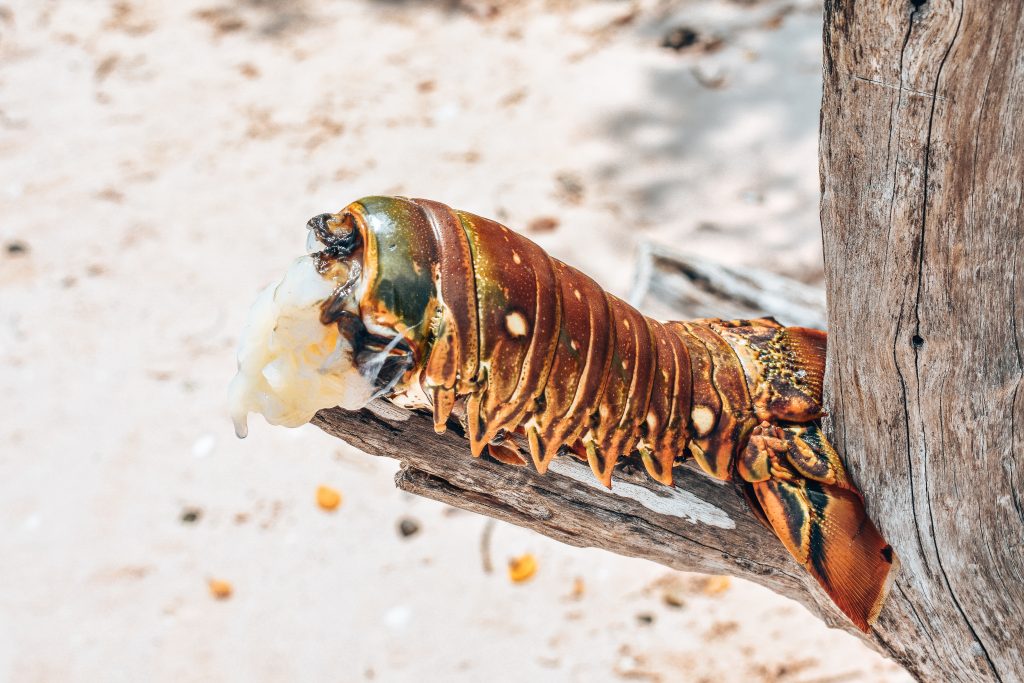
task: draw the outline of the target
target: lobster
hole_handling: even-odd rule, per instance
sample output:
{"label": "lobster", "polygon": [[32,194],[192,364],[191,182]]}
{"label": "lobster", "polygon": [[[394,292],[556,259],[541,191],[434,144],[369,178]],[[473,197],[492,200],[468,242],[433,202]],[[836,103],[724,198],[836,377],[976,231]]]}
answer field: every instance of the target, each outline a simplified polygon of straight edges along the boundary
{"label": "lobster", "polygon": [[[898,559],[867,515],[862,498],[839,457],[820,429],[827,334],[818,330],[783,326],[773,319],[658,321],[645,316],[576,269],[553,258],[532,241],[498,223],[430,200],[367,196],[335,214],[322,214],[309,220],[311,260],[318,274],[333,286],[318,304],[319,323],[333,335],[323,348],[336,344],[350,358],[343,371],[369,385],[350,408],[382,395],[403,408],[432,410],[435,431],[443,432],[453,416],[463,421],[473,457],[485,453],[504,463],[533,466],[542,475],[556,456],[566,452],[588,462],[598,480],[610,488],[616,464],[637,459],[656,482],[672,487],[674,469],[691,457],[708,476],[736,483],[754,512],[858,628],[867,631],[881,609]],[[524,439],[526,454],[512,434]]]}

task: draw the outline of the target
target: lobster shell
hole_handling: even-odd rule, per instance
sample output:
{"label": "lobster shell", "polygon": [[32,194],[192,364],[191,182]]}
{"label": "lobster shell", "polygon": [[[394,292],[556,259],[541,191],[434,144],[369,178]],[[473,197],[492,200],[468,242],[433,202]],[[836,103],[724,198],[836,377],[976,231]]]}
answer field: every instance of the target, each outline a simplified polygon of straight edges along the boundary
{"label": "lobster shell", "polygon": [[610,488],[616,463],[625,458],[639,459],[653,479],[672,486],[672,469],[691,456],[708,475],[742,486],[753,509],[859,627],[867,629],[885,598],[896,556],[867,516],[860,495],[847,476],[841,460],[814,422],[821,418],[826,336],[822,331],[782,326],[771,318],[729,321],[715,319],[663,322],[648,318],[576,269],[549,256],[533,242],[499,223],[428,200],[373,196],[354,202],[331,220],[359,233],[355,243],[364,273],[358,292],[358,311],[367,328],[402,334],[414,361],[395,391],[426,396],[438,432],[444,430],[453,411],[462,404],[472,455],[487,453],[503,462],[526,464],[509,433],[524,435],[535,467],[543,474],[557,454],[565,451],[588,461],[598,479]]}

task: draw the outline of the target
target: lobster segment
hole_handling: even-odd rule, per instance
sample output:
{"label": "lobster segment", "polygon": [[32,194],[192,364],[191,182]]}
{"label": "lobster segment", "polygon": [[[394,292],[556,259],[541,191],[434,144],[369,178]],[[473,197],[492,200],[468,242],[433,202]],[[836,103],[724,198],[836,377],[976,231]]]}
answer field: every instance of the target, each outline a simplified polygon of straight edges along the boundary
{"label": "lobster segment", "polygon": [[541,390],[550,370],[559,326],[559,307],[557,297],[547,296],[556,288],[555,276],[549,257],[534,243],[490,220],[464,212],[457,212],[470,245],[476,285],[481,364],[477,382],[478,390],[470,394],[467,400],[468,429],[473,454],[478,457],[487,444],[503,429],[516,426]]}
{"label": "lobster segment", "polygon": [[607,385],[599,403],[597,423],[584,438],[588,462],[599,480],[607,487],[611,487],[612,472],[619,458],[629,454],[638,437],[639,424],[646,412],[654,373],[650,332],[642,315],[620,299],[607,293],[612,313],[615,343]]}
{"label": "lobster segment", "polygon": [[745,374],[758,420],[780,419],[796,422],[805,422],[823,417],[822,391],[825,368],[826,335],[822,331],[799,327],[783,328],[773,321],[764,326],[757,321],[717,321],[711,327],[733,347]]}
{"label": "lobster segment", "polygon": [[711,390],[717,393],[721,405],[715,428],[708,434],[694,440],[702,454],[699,463],[710,474],[720,479],[731,478],[732,462],[741,442],[755,425],[756,420],[751,409],[751,401],[742,369],[732,348],[724,339],[701,321],[684,324],[688,332],[704,346],[711,361]]}
{"label": "lobster segment", "polygon": [[[611,305],[602,288],[592,279],[570,266],[560,264],[560,272],[567,289],[572,289],[572,298],[563,295],[563,319],[580,304],[588,317],[588,336],[585,342],[570,349],[582,355],[577,361],[584,366],[567,410],[559,420],[554,414],[540,417],[539,422],[547,426],[539,434],[538,446],[542,447],[544,462],[548,462],[566,445],[583,459],[587,458],[586,450],[578,440],[593,424],[598,417],[598,404],[607,389],[616,341]],[[561,382],[562,378],[556,375],[552,381]],[[551,410],[551,404],[545,404],[545,410]]]}
{"label": "lobster segment", "polygon": [[685,346],[690,363],[691,377],[691,389],[690,412],[686,417],[690,436],[688,443],[688,451],[705,472],[722,479],[729,479],[731,469],[723,467],[716,468],[706,455],[705,446],[709,437],[713,435],[722,412],[722,401],[713,381],[713,361],[706,347],[690,330],[686,323],[672,322],[671,327],[677,334]]}
{"label": "lobster segment", "polygon": [[[637,351],[626,410],[619,426],[620,439],[611,445],[610,449],[624,458],[631,453],[642,437],[659,369],[656,336],[650,319],[631,308],[636,314],[632,322],[627,318],[622,323],[634,334]],[[674,383],[658,384],[660,394],[672,393]]]}
{"label": "lobster segment", "polygon": [[[679,381],[682,376],[674,342],[677,338],[660,322],[648,319],[648,323],[655,341],[656,365],[646,418],[641,426],[641,436],[637,443],[637,450],[650,477],[667,486],[671,486],[673,481],[672,469],[679,451],[681,438],[684,445],[686,437],[680,430],[675,408],[678,402],[682,400],[682,391],[688,391],[688,380],[685,384]],[[689,381],[689,371],[684,374]]]}
{"label": "lobster segment", "polygon": [[455,404],[457,393],[470,393],[479,368],[479,341],[475,279],[470,245],[460,220],[450,208],[437,202],[419,199],[415,201],[430,222],[440,253],[435,275],[440,311],[428,361],[423,374],[424,388],[430,393],[433,406],[435,431],[442,433]]}
{"label": "lobster segment", "polygon": [[358,304],[359,313],[370,332],[383,336],[399,333],[407,340],[418,365],[425,361],[437,301],[434,286],[434,272],[423,264],[436,264],[440,256],[432,227],[423,212],[414,203],[383,197],[371,197],[351,205],[349,211],[361,228],[363,276],[362,297]]}
{"label": "lobster segment", "polygon": [[[538,472],[543,474],[563,443],[576,437],[573,410],[574,401],[583,389],[589,362],[598,351],[590,348],[592,338],[604,338],[594,326],[602,323],[600,316],[595,316],[581,292],[582,276],[557,260],[554,264],[560,292],[559,300],[561,308],[560,327],[550,374],[529,421],[525,425],[531,456]],[[606,313],[606,309],[602,307],[597,312]]]}

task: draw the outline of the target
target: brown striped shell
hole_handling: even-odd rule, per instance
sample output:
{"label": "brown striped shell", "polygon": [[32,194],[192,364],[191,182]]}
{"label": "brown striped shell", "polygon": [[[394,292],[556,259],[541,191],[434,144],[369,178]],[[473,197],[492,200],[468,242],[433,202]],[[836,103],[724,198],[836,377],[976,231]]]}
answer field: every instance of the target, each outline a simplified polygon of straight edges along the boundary
{"label": "brown striped shell", "polygon": [[880,609],[897,559],[869,519],[839,457],[813,422],[821,417],[826,336],[820,331],[782,326],[772,319],[663,322],[648,318],[577,270],[549,256],[537,245],[499,223],[428,200],[370,196],[315,224],[330,246],[317,256],[325,270],[336,257],[358,260],[361,277],[354,304],[348,291],[325,303],[321,320],[329,324],[338,310],[371,333],[402,336],[412,363],[390,396],[394,401],[417,395],[433,410],[435,430],[444,431],[454,410],[463,413],[472,453],[514,464],[527,464],[511,434],[524,435],[535,468],[542,474],[555,456],[564,450],[588,461],[599,481],[610,487],[614,468],[624,458],[638,458],[656,481],[672,486],[672,469],[690,456],[709,476],[739,482],[752,508],[858,626],[866,630]]}

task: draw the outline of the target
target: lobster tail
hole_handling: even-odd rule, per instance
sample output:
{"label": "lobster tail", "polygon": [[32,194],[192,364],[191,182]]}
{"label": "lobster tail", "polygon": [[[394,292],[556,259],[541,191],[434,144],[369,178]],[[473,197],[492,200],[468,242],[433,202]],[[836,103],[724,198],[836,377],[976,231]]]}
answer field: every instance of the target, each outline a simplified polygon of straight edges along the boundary
{"label": "lobster tail", "polygon": [[892,549],[867,516],[861,497],[851,490],[802,479],[792,481],[765,481],[752,484],[758,502],[770,525],[791,554],[819,583],[838,607],[862,630],[867,632],[875,620],[887,595],[898,561]]}
{"label": "lobster tail", "polygon": [[[537,244],[493,221],[428,200],[368,196],[335,215],[325,214],[310,220],[316,270],[334,289],[322,305],[320,324],[337,326],[327,339],[341,338],[336,355],[349,350],[355,359],[398,357],[383,381],[378,367],[372,373],[376,389],[404,408],[432,409],[435,431],[444,432],[453,414],[462,420],[472,453],[512,465],[532,464],[542,474],[561,451],[588,462],[598,480],[610,488],[617,464],[642,465],[653,479],[671,487],[674,467],[690,457],[712,478],[740,482],[751,506],[858,627],[867,630],[884,601],[896,557],[869,519],[840,459],[814,423],[822,416],[827,337],[823,331],[783,326],[773,319],[660,322],[645,316],[581,272],[547,255]],[[333,380],[365,381],[365,367],[341,366]],[[352,404],[329,395],[326,405]]]}
{"label": "lobster tail", "polygon": [[747,499],[754,511],[767,522],[791,554],[822,586],[836,605],[865,633],[877,617],[888,591],[898,561],[892,549],[867,516],[861,496],[852,488],[838,455],[815,425],[780,427],[764,423],[755,429],[737,464],[737,472],[754,491]]}

